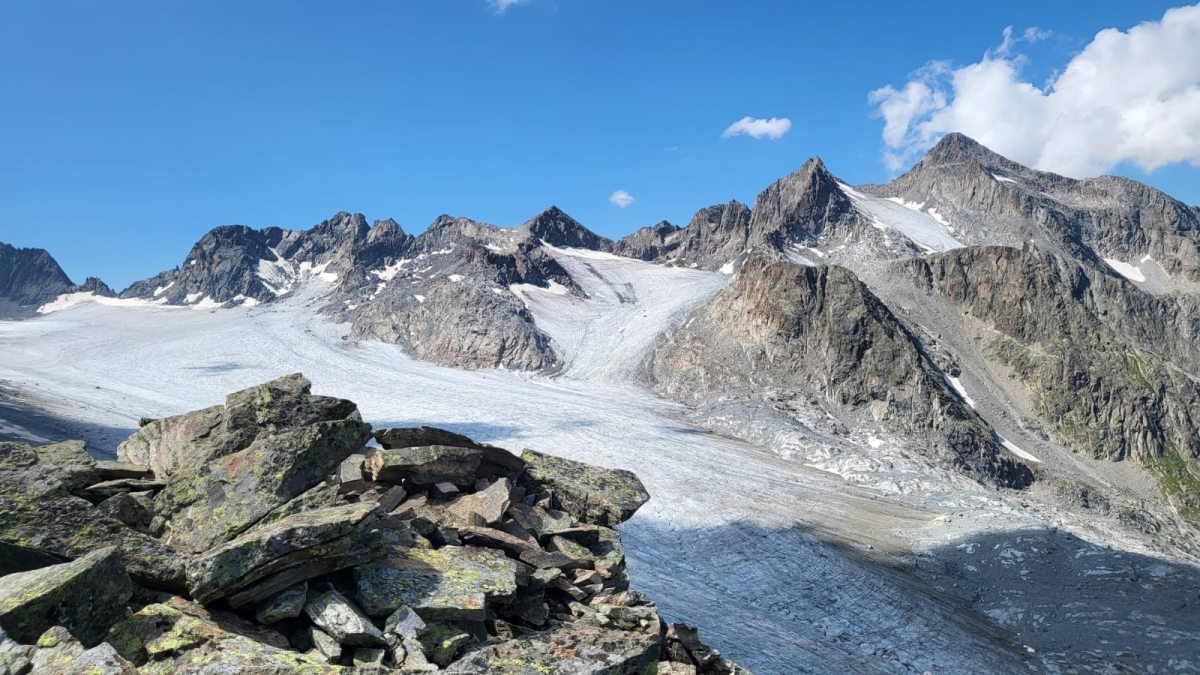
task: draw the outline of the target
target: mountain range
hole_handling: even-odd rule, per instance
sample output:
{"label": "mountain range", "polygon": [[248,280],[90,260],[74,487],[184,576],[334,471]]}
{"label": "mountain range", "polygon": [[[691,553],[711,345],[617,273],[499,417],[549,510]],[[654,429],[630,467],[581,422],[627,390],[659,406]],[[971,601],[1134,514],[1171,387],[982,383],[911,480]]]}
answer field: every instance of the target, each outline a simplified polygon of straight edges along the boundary
{"label": "mountain range", "polygon": [[894,495],[952,511],[972,508],[990,491],[1107,541],[1131,541],[1157,555],[1200,560],[1200,209],[1129,179],[1109,176],[1076,180],[1022,167],[960,134],[949,134],[907,172],[885,185],[849,186],[816,157],[764,189],[750,206],[733,201],[700,209],[684,228],[664,221],[612,242],[552,206],[516,228],[443,215],[414,237],[395,222],[341,212],[305,231],[225,225],[206,233],[178,265],[115,294],[96,278],[75,286],[46,251],[0,246],[0,316],[22,320],[92,303],[187,316],[189,326],[219,325],[188,309],[243,315],[264,323],[281,307],[301,307],[315,326],[341,326],[339,350],[393,344],[414,360],[467,371],[514,371],[536,383],[632,384],[679,405],[688,424]]}
{"label": "mountain range", "polygon": [[[1017,382],[1009,397],[1023,400],[1021,419],[1052,441],[1075,451],[1113,460],[1136,460],[1156,476],[1166,499],[1192,523],[1200,522],[1200,445],[1197,429],[1200,313],[1200,211],[1135,181],[1114,177],[1074,180],[1025,168],[958,134],[947,135],[910,171],[886,185],[848,186],[816,158],[764,189],[751,208],[735,201],[699,210],[685,228],[662,222],[613,242],[594,233],[554,206],[514,229],[443,215],[416,237],[391,220],[374,221],[344,211],[306,231],[223,225],[203,236],[178,267],[133,284],[118,295],[121,299],[204,308],[268,305],[317,278],[329,285],[319,311],[331,321],[350,324],[350,338],[395,343],[418,359],[461,368],[500,368],[554,373],[568,365],[560,348],[533,318],[526,291],[544,289],[584,301],[588,296],[556,251],[581,250],[727,274],[732,281],[681,326],[662,334],[643,378],[660,393],[696,404],[739,395],[758,400],[769,390],[776,399],[817,399],[834,417],[869,418],[926,439],[928,453],[980,480],[1017,488],[1033,483],[1037,467],[1003,449],[1003,439],[955,388],[951,379],[964,365]],[[96,278],[75,287],[46,251],[3,247],[0,256],[11,271],[0,290],[9,312],[23,315],[63,294],[114,295]]]}

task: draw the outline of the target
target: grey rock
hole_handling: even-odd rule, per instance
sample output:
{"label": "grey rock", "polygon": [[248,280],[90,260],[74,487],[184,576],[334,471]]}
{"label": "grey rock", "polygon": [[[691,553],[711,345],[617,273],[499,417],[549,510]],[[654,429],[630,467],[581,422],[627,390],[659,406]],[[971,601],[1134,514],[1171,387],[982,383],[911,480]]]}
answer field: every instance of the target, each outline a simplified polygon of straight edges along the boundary
{"label": "grey rock", "polygon": [[88,648],[101,642],[111,626],[124,615],[124,603],[132,596],[133,586],[126,572],[117,547],[97,550],[71,562],[0,577],[0,625],[8,635],[19,642],[32,643],[45,631],[54,626],[64,626]]}
{"label": "grey rock", "polygon": [[426,624],[419,615],[409,607],[401,607],[387,617],[385,624],[385,633],[389,636],[395,635],[404,638],[417,638],[425,628]]}
{"label": "grey rock", "polygon": [[547,490],[552,491],[564,509],[580,521],[598,525],[614,526],[629,519],[650,497],[635,475],[628,471],[605,469],[526,449],[522,456],[527,465],[527,469],[520,482],[531,494]]}
{"label": "grey rock", "polygon": [[357,601],[368,615],[380,617],[386,616],[402,607],[410,607],[427,620],[485,620],[488,603],[495,601],[502,602],[511,599],[517,590],[518,563],[491,549],[459,546],[445,546],[439,549],[412,548],[394,551],[387,559],[356,567],[354,573]]}
{"label": "grey rock", "polygon": [[307,601],[308,587],[307,582],[303,582],[298,585],[275,594],[256,607],[256,620],[265,625],[269,625],[285,619],[298,617],[302,612]]}
{"label": "grey rock", "polygon": [[446,673],[463,675],[489,671],[493,663],[516,663],[510,671],[515,675],[574,675],[582,673],[602,673],[616,675],[641,675],[653,667],[658,661],[660,641],[656,630],[649,634],[581,626],[567,626],[543,633],[539,633],[474,650],[445,669]]}
{"label": "grey rock", "polygon": [[304,612],[315,625],[330,635],[340,644],[348,646],[365,646],[386,645],[386,641],[381,631],[356,606],[335,590],[329,590],[308,600],[304,607]]}
{"label": "grey rock", "polygon": [[331,663],[335,663],[341,659],[342,653],[342,647],[338,641],[323,631],[316,627],[311,627],[310,632],[311,640],[318,652],[323,655]]}
{"label": "grey rock", "polygon": [[452,516],[464,523],[471,523],[473,514],[481,518],[485,525],[494,525],[503,519],[511,503],[512,484],[508,479],[503,478],[493,482],[490,486],[477,492],[460,496],[445,506],[446,511]]}

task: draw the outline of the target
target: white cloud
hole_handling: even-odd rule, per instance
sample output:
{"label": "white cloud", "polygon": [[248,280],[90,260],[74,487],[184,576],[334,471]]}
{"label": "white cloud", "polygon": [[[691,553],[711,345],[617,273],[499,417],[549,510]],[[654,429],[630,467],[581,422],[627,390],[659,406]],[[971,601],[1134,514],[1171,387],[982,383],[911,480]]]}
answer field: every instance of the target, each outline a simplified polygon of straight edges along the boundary
{"label": "white cloud", "polygon": [[610,195],[609,200],[613,205],[623,209],[625,208],[635,201],[634,197],[628,192],[624,190],[616,190]]}
{"label": "white cloud", "polygon": [[530,0],[486,0],[487,4],[491,7],[496,14],[502,14],[511,7],[521,5],[527,4]]}
{"label": "white cloud", "polygon": [[1042,88],[1022,77],[1025,57],[1011,54],[1015,43],[1045,39],[1047,32],[1027,28],[1018,38],[1007,28],[1001,46],[986,53],[979,62],[955,68],[944,62],[934,62],[919,70],[899,89],[887,86],[870,93],[869,100],[883,120],[884,161],[892,171],[905,166],[947,132],[958,131],[1019,162],[1041,169],[1078,177],[1100,174],[1125,161],[1149,171],[1182,161],[1200,167],[1200,5],[1169,9],[1160,20],[1146,22],[1124,31],[1113,28],[1102,31]]}
{"label": "white cloud", "polygon": [[760,119],[746,116],[727,127],[722,134],[722,138],[728,138],[742,135],[746,135],[756,138],[767,138],[775,140],[781,137],[790,130],[792,123],[789,118],[780,118]]}

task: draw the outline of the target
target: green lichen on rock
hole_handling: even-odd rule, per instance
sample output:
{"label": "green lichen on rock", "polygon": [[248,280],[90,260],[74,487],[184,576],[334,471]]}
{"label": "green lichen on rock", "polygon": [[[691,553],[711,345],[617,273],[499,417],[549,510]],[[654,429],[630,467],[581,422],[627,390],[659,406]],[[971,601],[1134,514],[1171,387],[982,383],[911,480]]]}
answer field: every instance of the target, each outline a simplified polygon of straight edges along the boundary
{"label": "green lichen on rock", "polygon": [[74,561],[30,571],[0,577],[0,626],[14,639],[20,642],[32,643],[49,628],[57,625],[65,627],[87,647],[93,646],[101,641],[108,630],[124,613],[124,604],[132,595],[133,585],[124,568],[118,549],[111,547],[98,550]]}
{"label": "green lichen on rock", "polygon": [[612,527],[628,519],[649,499],[649,495],[638,478],[629,471],[602,468],[526,449],[522,455],[527,467],[520,483],[531,492],[552,491],[566,511],[582,522]]}
{"label": "green lichen on rock", "polygon": [[356,599],[365,612],[376,617],[386,616],[403,606],[411,607],[426,620],[484,620],[489,601],[507,601],[517,590],[517,563],[497,550],[467,546],[446,546],[440,549],[411,548],[394,551],[388,558],[355,568]]}

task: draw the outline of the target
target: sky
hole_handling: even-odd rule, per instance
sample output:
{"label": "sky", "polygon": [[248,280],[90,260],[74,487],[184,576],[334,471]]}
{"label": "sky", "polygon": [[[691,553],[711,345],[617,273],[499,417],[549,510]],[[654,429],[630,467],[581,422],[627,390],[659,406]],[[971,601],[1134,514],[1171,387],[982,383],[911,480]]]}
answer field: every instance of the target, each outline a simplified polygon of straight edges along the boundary
{"label": "sky", "polygon": [[600,234],[615,238],[664,219],[683,226],[697,209],[732,199],[750,203],[762,189],[816,155],[849,184],[885,182],[905,170],[946,131],[962,131],[1020,162],[1077,177],[1114,172],[1147,182],[1192,205],[1200,202],[1200,8],[1143,0],[826,3],[706,0],[396,0],[343,3],[245,0],[170,1],[6,0],[0,3],[0,242],[49,249],[75,282],[98,275],[116,289],[179,264],[203,233],[223,223],[305,229],[343,210],[395,221],[417,234],[443,212],[511,227],[554,204]]}

